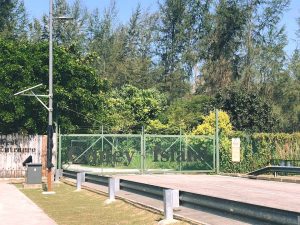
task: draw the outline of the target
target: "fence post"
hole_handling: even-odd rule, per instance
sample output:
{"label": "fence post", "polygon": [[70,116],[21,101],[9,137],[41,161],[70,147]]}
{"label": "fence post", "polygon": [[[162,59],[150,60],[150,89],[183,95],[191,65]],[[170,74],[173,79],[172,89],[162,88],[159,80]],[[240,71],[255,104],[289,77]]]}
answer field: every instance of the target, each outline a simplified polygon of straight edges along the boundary
{"label": "fence post", "polygon": [[75,175],[77,175],[76,184],[77,191],[81,190],[81,186],[84,181],[85,183],[85,172],[79,172]]}
{"label": "fence post", "polygon": [[61,157],[61,153],[62,141],[61,134],[61,130],[60,125],[58,130],[59,136],[59,148],[58,152],[59,150],[58,159],[59,157],[58,162],[58,169],[62,169],[61,161],[62,161]]}
{"label": "fence post", "polygon": [[172,220],[173,218],[173,201],[172,190],[168,189],[166,190],[164,190],[164,215],[166,220]]}
{"label": "fence post", "polygon": [[[104,147],[104,138],[103,140],[104,136],[103,138],[104,133],[103,124],[101,127],[101,152],[103,155]],[[101,159],[101,175],[103,175],[103,163]]]}
{"label": "fence post", "polygon": [[179,206],[180,201],[179,198],[179,190],[177,189],[171,189],[172,191],[172,200],[173,198],[172,203],[173,208],[178,208]]}
{"label": "fence post", "polygon": [[61,138],[60,127],[57,126],[57,123],[56,125],[56,132],[57,130],[59,131],[55,133],[57,133],[58,137],[58,145],[57,160],[56,158],[57,162],[57,165],[55,169],[55,182],[59,182],[60,177],[62,176],[61,161]]}
{"label": "fence post", "polygon": [[182,169],[182,130],[180,126],[180,150],[179,148],[180,152],[180,156],[179,167],[180,172]]}
{"label": "fence post", "polygon": [[[158,223],[160,225],[176,223],[177,221],[173,219],[173,208],[179,206],[179,190],[165,189],[163,190],[164,202],[164,219]],[[177,204],[178,201],[178,206]]]}
{"label": "fence post", "polygon": [[215,143],[216,149],[216,173],[219,174],[219,122],[219,118],[218,113],[219,115],[218,109],[215,109],[215,118],[216,122],[215,127],[215,139],[216,145]]}
{"label": "fence post", "polygon": [[59,182],[59,180],[62,175],[62,170],[57,168],[55,170],[55,182]]}
{"label": "fence post", "polygon": [[144,130],[144,126],[142,126],[141,142],[141,173],[144,174],[145,164],[145,141]]}
{"label": "fence post", "polygon": [[113,177],[109,178],[108,188],[108,192],[109,200],[108,198],[105,202],[105,204],[109,204],[115,201],[115,198],[116,192],[120,190],[120,182],[119,178],[116,178]]}

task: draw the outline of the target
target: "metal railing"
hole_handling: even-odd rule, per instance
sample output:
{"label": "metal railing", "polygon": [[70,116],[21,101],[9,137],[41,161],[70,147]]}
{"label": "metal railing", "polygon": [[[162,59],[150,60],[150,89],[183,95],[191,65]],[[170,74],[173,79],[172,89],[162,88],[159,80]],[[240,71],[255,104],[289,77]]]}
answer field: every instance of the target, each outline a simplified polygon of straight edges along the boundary
{"label": "metal railing", "polygon": [[282,173],[280,172],[287,174],[300,174],[300,167],[288,166],[269,166],[262,168],[249,173],[246,175],[253,175],[255,176],[263,174],[272,173],[276,176],[277,173]]}
{"label": "metal railing", "polygon": [[[226,213],[226,215],[239,216],[249,220],[254,220],[258,223],[271,224],[281,224],[298,225],[298,216],[300,219],[300,215],[298,212],[294,212],[285,210],[247,203],[221,198],[205,195],[198,194],[179,190],[179,197],[181,206],[190,207],[195,209],[199,208],[204,209],[214,210],[218,213]],[[163,200],[163,192],[166,188],[154,185],[153,185],[131,181],[124,179],[120,179],[120,186],[121,190],[122,190],[161,200]],[[85,176],[85,182],[89,182],[98,184],[108,186],[109,182],[109,176],[103,176],[86,173]],[[71,173],[72,178],[76,178],[76,171],[68,171],[64,170],[62,175],[67,175],[68,178]]]}

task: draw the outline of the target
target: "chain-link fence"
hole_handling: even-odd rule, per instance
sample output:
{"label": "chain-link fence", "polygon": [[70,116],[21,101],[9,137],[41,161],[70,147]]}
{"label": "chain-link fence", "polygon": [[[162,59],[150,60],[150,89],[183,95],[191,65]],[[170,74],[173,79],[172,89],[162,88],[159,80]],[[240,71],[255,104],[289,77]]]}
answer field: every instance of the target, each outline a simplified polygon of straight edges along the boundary
{"label": "chain-link fence", "polygon": [[80,134],[60,135],[60,158],[59,167],[71,169],[77,169],[99,173],[151,173],[196,171],[211,172],[215,170],[215,141],[214,136],[180,135],[152,135],[143,133],[141,134]]}

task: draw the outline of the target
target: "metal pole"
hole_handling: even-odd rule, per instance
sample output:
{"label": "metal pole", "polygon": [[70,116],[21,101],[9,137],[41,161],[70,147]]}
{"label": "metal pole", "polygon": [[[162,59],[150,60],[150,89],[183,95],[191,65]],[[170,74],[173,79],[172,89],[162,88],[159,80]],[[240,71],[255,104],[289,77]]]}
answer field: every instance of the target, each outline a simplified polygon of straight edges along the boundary
{"label": "metal pole", "polygon": [[216,109],[215,112],[216,126],[215,131],[216,151],[216,173],[219,174],[219,127],[218,118],[219,120],[218,115],[218,109]]}
{"label": "metal pole", "polygon": [[49,137],[49,130],[51,133],[53,121],[53,69],[53,43],[52,39],[53,27],[52,22],[53,24],[53,0],[50,0],[49,3],[49,108],[48,129],[48,139],[47,137],[48,143],[47,149],[49,152],[47,155],[47,166],[48,170],[47,175],[47,182],[48,192],[51,192],[52,190],[52,156],[51,141]]}
{"label": "metal pole", "polygon": [[[103,156],[104,152],[103,153],[104,150],[104,141],[103,137],[104,133],[103,124],[101,127],[101,153]],[[103,175],[103,160],[101,160],[100,164],[101,162],[101,175]]]}
{"label": "metal pole", "polygon": [[142,126],[141,142],[141,173],[144,174],[145,164],[145,150],[144,146],[145,148],[144,141],[145,143],[144,136],[144,126]]}
{"label": "metal pole", "polygon": [[61,131],[60,125],[58,130],[59,136],[59,151],[58,158],[59,156],[58,163],[58,169],[62,169],[62,165],[61,152],[62,148],[61,150],[62,146],[62,142]]}
{"label": "metal pole", "polygon": [[182,169],[182,130],[180,126],[180,147],[179,152],[180,156],[179,167],[180,172]]}
{"label": "metal pole", "polygon": [[53,0],[50,0],[50,4],[49,23],[49,116],[48,125],[51,126],[52,126],[53,120],[53,114],[52,116],[53,110],[53,43],[52,38],[53,34],[53,24],[52,26],[53,18]]}

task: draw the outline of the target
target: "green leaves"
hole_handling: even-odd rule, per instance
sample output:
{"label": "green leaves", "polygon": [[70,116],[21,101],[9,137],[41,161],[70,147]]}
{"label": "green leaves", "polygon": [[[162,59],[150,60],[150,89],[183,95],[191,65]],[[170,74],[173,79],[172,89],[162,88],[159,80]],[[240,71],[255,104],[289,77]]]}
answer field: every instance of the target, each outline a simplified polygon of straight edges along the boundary
{"label": "green leaves", "polygon": [[222,93],[219,93],[216,98],[217,104],[224,110],[229,113],[231,120],[235,130],[245,131],[260,132],[270,132],[276,129],[277,122],[272,112],[271,104],[262,98],[257,91],[247,91],[243,89],[239,88],[235,86],[232,86]]}
{"label": "green leaves", "polygon": [[[133,86],[129,85],[124,85],[120,90],[116,90],[112,92],[108,100],[109,109],[110,117],[119,119],[117,121],[113,121],[112,127],[115,127],[112,129],[118,130],[117,129],[130,132],[140,130],[142,126],[146,126],[153,120],[157,118],[159,113],[163,110],[163,106],[165,103],[165,97],[156,90],[154,89],[139,89]],[[120,127],[118,128],[116,126]]]}

